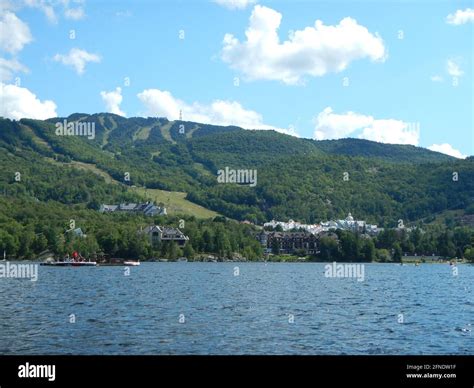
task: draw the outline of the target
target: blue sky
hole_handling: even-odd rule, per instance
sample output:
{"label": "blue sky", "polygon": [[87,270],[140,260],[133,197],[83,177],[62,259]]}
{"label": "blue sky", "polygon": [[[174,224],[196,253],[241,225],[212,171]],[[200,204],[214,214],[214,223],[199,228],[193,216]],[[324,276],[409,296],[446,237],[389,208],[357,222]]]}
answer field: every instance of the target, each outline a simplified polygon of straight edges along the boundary
{"label": "blue sky", "polygon": [[473,120],[473,63],[474,7],[472,2],[438,1],[393,2],[345,1],[250,1],[246,0],[218,1],[39,1],[11,2],[0,0],[2,7],[0,44],[2,89],[0,114],[10,118],[64,116],[77,112],[94,113],[108,111],[128,116],[166,116],[171,120],[178,119],[180,109],[184,120],[240,125],[246,128],[271,129],[308,138],[327,139],[343,137],[357,137],[391,143],[414,144],[458,156],[474,155]]}

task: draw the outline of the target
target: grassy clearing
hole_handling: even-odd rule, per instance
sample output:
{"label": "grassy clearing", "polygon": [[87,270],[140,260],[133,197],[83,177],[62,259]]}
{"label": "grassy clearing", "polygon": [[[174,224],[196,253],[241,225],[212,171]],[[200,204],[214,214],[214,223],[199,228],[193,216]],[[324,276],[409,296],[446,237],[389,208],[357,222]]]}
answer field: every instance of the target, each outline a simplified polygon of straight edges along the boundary
{"label": "grassy clearing", "polygon": [[154,126],[149,126],[145,127],[141,127],[133,136],[133,141],[140,140],[147,140],[153,127]]}
{"label": "grassy clearing", "polygon": [[134,190],[145,197],[150,199],[157,203],[163,203],[169,215],[180,214],[193,215],[197,218],[212,218],[219,215],[218,213],[191,202],[185,199],[186,193],[184,192],[173,192],[156,189],[146,189],[138,187],[130,189]]}
{"label": "grassy clearing", "polygon": [[21,124],[21,127],[31,135],[32,139],[35,143],[44,147],[50,150],[52,150],[50,144],[43,139],[38,136],[30,127]]}
{"label": "grassy clearing", "polygon": [[163,137],[168,141],[174,144],[176,144],[176,142],[171,138],[170,129],[171,127],[174,123],[174,121],[171,121],[166,124],[162,126],[161,127],[161,132]]}
{"label": "grassy clearing", "polygon": [[[198,218],[206,219],[207,218],[214,218],[220,214],[189,201],[185,199],[187,193],[183,192],[175,192],[156,189],[147,189],[140,187],[128,187],[129,190],[132,190],[146,198],[150,199],[156,203],[164,203],[168,214],[173,215],[179,214],[186,215],[192,215]],[[90,171],[104,178],[107,183],[114,184],[121,184],[115,180],[106,172],[100,169],[93,164],[75,161],[67,163],[58,162],[51,158],[46,158],[49,162],[63,166],[68,166],[85,170]]]}

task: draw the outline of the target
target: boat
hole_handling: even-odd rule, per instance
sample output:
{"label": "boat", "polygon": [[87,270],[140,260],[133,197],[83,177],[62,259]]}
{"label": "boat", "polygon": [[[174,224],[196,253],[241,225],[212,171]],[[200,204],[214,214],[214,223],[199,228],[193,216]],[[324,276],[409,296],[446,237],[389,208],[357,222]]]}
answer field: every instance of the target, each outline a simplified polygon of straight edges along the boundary
{"label": "boat", "polygon": [[106,266],[124,266],[124,263],[122,262],[117,263],[107,262],[104,262],[96,264],[101,267]]}
{"label": "boat", "polygon": [[39,264],[45,266],[66,267],[70,266],[77,267],[87,267],[96,266],[98,262],[94,261],[87,260],[80,255],[75,253],[73,256],[74,258],[67,257],[61,260],[56,261],[53,257],[49,257]]}
{"label": "boat", "polygon": [[177,259],[177,262],[187,262],[188,260],[188,259],[184,257],[181,257]]}
{"label": "boat", "polygon": [[96,266],[97,264],[96,262],[88,261],[81,262],[69,261],[46,261],[39,264],[42,266],[49,266],[64,267],[68,266],[79,267],[87,267]]}
{"label": "boat", "polygon": [[98,264],[98,266],[122,266],[126,265],[124,263],[125,259],[121,258],[110,258],[109,256],[105,255],[104,255],[99,259]]}
{"label": "boat", "polygon": [[139,266],[140,264],[140,263],[137,259],[137,261],[132,260],[128,260],[123,262],[123,265],[128,266]]}

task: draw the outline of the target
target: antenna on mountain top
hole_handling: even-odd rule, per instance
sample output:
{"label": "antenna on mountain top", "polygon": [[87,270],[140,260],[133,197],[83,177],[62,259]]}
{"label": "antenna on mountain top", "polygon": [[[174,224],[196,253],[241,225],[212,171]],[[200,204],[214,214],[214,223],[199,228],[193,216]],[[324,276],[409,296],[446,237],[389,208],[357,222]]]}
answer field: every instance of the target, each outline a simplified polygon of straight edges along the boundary
{"label": "antenna on mountain top", "polygon": [[182,110],[180,110],[179,113],[179,120],[182,121]]}

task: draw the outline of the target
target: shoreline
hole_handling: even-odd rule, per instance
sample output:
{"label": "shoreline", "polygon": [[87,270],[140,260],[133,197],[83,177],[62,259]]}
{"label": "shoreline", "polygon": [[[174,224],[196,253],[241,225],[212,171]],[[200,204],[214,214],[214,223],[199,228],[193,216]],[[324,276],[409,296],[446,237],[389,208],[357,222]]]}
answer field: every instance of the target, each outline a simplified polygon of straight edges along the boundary
{"label": "shoreline", "polygon": [[[170,263],[213,263],[217,264],[256,263],[263,263],[265,264],[270,263],[293,264],[311,263],[318,264],[330,264],[334,262],[342,264],[388,264],[404,266],[405,265],[433,265],[452,264],[451,260],[424,261],[426,262],[410,260],[399,262],[388,262],[374,261],[370,262],[364,261],[340,261],[336,260],[330,261],[300,260],[224,260],[209,261],[205,260],[189,260],[185,261],[175,260],[144,260],[139,263],[164,263],[162,264]],[[13,260],[1,260],[0,265],[8,263],[31,263],[40,264],[44,262],[44,260],[25,259],[27,260],[19,259],[15,259]],[[474,263],[466,260],[456,260],[453,264],[474,264]]]}

